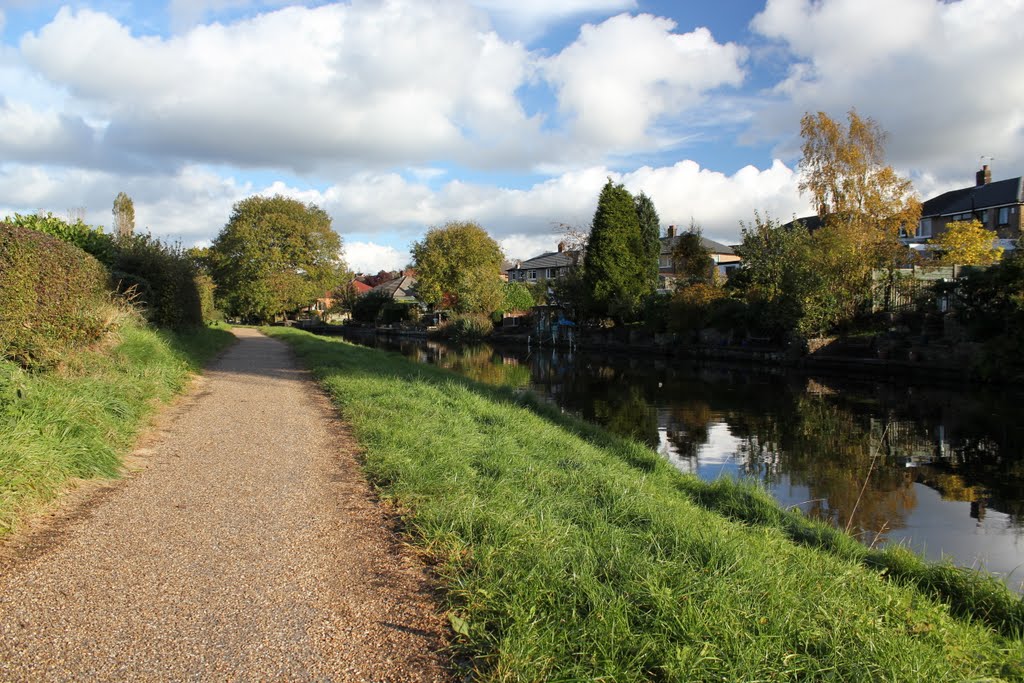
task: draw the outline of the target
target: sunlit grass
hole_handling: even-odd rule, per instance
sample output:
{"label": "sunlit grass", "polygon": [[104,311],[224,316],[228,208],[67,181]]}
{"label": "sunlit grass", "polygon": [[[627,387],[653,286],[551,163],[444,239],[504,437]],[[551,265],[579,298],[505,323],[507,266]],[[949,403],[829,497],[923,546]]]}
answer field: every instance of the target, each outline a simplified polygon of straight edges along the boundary
{"label": "sunlit grass", "polygon": [[13,363],[0,361],[0,536],[10,531],[21,514],[53,498],[65,487],[69,479],[117,476],[123,457],[154,407],[181,391],[201,365],[234,338],[224,328],[202,328],[180,333],[157,332],[132,322],[119,330],[117,343],[101,349],[71,354],[58,368],[30,374]]}
{"label": "sunlit grass", "polygon": [[410,535],[437,563],[460,646],[472,657],[480,681],[727,681],[782,680],[891,681],[989,679],[1022,680],[1024,648],[1011,629],[993,630],[974,615],[953,616],[947,602],[868,567],[853,538],[813,538],[823,526],[797,527],[775,505],[771,513],[742,488],[718,492],[677,471],[643,445],[612,436],[524,395],[489,387],[389,354],[292,330],[274,329],[269,332],[289,341],[328,388],[364,450],[364,468],[383,496],[403,511]]}

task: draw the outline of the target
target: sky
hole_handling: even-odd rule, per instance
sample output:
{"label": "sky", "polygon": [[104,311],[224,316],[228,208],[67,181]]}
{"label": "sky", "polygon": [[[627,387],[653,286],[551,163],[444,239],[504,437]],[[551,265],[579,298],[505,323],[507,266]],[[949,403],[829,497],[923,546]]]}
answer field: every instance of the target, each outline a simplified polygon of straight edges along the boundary
{"label": "sky", "polygon": [[406,266],[411,244],[447,221],[476,220],[500,243],[508,258],[529,258],[554,248],[565,225],[588,230],[600,190],[609,178],[653,199],[664,227],[699,225],[708,238],[734,245],[756,212],[784,220],[810,213],[808,199],[798,193],[799,123],[803,113],[822,111],[841,121],[852,107],[887,130],[887,161],[912,181],[921,198],[971,184],[981,163],[991,164],[994,180],[1024,175],[1024,0],[673,0],[353,0],[346,2],[259,0],[76,1],[0,0],[0,215],[46,211],[111,228],[113,198],[122,190],[134,199],[137,229],[185,246],[208,245],[228,221],[234,204],[248,196],[281,194],[318,205],[330,214],[352,270],[369,273]]}

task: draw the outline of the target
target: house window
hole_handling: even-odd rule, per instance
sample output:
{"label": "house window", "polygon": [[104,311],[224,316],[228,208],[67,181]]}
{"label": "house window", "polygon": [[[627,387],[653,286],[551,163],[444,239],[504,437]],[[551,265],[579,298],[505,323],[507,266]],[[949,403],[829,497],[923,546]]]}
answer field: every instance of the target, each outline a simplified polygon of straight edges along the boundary
{"label": "house window", "polygon": [[557,277],[557,268],[548,268],[546,271],[546,278],[548,279],[552,279]]}
{"label": "house window", "polygon": [[527,279],[533,281],[537,279],[537,271],[535,270],[529,270],[527,273]]}
{"label": "house window", "polygon": [[998,227],[1007,226],[1009,223],[1009,207],[1002,207],[998,209],[997,219]]}
{"label": "house window", "polygon": [[919,226],[916,237],[925,238],[930,238],[932,235],[932,218],[924,218],[919,221]]}
{"label": "house window", "polygon": [[984,225],[988,223],[989,211],[987,210],[982,210],[979,215],[980,222]]}

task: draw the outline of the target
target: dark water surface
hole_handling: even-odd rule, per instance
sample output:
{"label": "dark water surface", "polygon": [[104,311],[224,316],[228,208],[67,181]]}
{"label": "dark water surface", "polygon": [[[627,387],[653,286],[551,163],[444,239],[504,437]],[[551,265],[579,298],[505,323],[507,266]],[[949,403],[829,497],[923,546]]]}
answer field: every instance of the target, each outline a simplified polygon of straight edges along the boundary
{"label": "dark water surface", "polygon": [[932,559],[949,558],[957,564],[982,568],[1003,575],[1016,591],[1024,584],[1024,392],[928,386],[901,381],[813,376],[789,370],[748,365],[724,365],[648,356],[636,358],[541,349],[455,348],[429,341],[376,341],[377,346],[399,351],[410,358],[444,367],[484,382],[534,390],[563,408],[620,434],[633,436],[656,449],[681,470],[707,480],[723,476],[757,478],[784,506],[794,506],[858,535],[867,545],[906,544]]}

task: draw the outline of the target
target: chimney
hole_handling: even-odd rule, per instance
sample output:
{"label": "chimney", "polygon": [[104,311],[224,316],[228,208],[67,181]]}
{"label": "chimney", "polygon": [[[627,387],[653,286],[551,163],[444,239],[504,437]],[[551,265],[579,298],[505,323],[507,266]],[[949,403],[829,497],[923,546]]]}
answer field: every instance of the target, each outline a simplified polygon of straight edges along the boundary
{"label": "chimney", "polygon": [[976,186],[986,185],[991,183],[991,171],[988,165],[986,163],[976,174]]}
{"label": "chimney", "polygon": [[675,225],[671,225],[667,227],[667,232],[666,236],[669,238],[674,238],[676,235],[676,227]]}
{"label": "chimney", "polygon": [[565,241],[560,241],[557,246],[558,252],[560,253],[564,252],[566,245]]}

